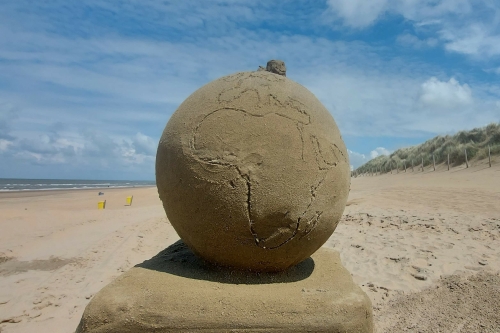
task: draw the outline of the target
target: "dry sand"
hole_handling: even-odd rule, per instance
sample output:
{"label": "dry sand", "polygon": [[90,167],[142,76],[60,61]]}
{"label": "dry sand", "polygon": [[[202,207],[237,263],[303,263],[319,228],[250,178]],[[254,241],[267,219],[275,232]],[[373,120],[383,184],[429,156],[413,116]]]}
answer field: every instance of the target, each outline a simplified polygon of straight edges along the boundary
{"label": "dry sand", "polygon": [[[104,196],[98,196],[98,190],[26,192],[22,194],[0,193],[0,256],[4,262],[0,266],[0,319],[2,332],[74,332],[85,307],[93,295],[115,278],[136,264],[151,257],[178,238],[166,218],[155,188],[132,188],[128,189],[104,189]],[[106,210],[97,210],[97,202],[106,199]],[[133,206],[124,206],[128,195],[134,195]]]}
{"label": "dry sand", "polygon": [[[436,171],[396,173],[371,177],[362,177],[353,179],[348,203],[342,220],[337,229],[326,245],[339,250],[344,264],[371,299],[374,307],[374,318],[379,332],[500,332],[500,195],[500,164],[494,164],[491,169],[483,163],[467,169],[460,167],[448,171],[442,166]],[[425,293],[409,294],[428,289]]]}
{"label": "dry sand", "polygon": [[[403,173],[353,179],[349,201],[342,220],[334,234],[325,245],[340,251],[343,263],[373,302],[375,322],[378,332],[500,332],[500,163],[488,169],[482,164],[466,170],[461,167],[448,171]],[[179,239],[166,218],[155,188],[105,190],[105,196],[97,196],[98,190],[0,193],[0,332],[73,332],[90,298],[104,286],[131,267],[151,257]],[[97,201],[107,199],[106,210],[97,210]],[[125,206],[125,197],[135,195],[132,207]]]}

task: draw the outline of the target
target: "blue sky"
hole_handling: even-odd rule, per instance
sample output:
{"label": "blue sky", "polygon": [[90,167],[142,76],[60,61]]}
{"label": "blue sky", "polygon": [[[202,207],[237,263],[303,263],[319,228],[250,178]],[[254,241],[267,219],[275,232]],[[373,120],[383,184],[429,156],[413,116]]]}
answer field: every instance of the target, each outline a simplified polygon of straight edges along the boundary
{"label": "blue sky", "polygon": [[378,154],[385,154],[402,147],[417,144],[435,136],[500,122],[500,3],[496,0],[252,0],[186,0],[178,1],[128,0],[46,1],[8,0],[0,2],[0,178],[154,179],[154,162],[157,144],[165,124],[181,102],[199,87],[219,77],[239,71],[255,70],[270,59],[283,59],[287,66],[287,76],[310,89],[334,116],[349,150],[351,163],[355,168]]}

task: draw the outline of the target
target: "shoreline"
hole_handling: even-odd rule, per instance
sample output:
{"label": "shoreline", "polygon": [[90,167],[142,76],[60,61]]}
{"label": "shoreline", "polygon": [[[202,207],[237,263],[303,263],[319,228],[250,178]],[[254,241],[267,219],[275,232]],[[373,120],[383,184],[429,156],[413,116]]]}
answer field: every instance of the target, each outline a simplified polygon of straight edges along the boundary
{"label": "shoreline", "polygon": [[44,189],[13,190],[0,191],[0,200],[3,199],[16,198],[29,197],[46,196],[56,194],[62,194],[79,192],[86,191],[97,190],[102,191],[100,190],[112,191],[128,189],[137,188],[137,189],[144,188],[152,188],[157,186],[155,185],[141,185],[137,186],[131,186],[109,187],[81,188],[74,188],[66,189],[62,188]]}

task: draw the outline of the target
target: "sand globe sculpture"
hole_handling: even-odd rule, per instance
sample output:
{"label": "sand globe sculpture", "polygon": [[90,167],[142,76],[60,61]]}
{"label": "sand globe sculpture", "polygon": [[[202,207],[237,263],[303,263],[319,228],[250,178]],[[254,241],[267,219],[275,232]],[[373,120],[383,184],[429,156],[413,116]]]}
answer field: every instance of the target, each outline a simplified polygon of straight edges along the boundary
{"label": "sand globe sculpture", "polygon": [[196,91],[183,102],[172,116],[165,128],[158,147],[156,166],[156,176],[159,195],[169,220],[181,238],[193,252],[212,263],[239,269],[268,272],[284,270],[306,259],[323,245],[335,230],[346,204],[350,182],[350,170],[347,152],[338,128],[331,114],[309,90],[285,76],[286,68],[282,61],[270,61],[266,67],[253,72],[240,72],[220,78],[207,84]]}
{"label": "sand globe sculpture", "polygon": [[353,281],[350,273],[342,265],[339,253],[332,249],[320,248],[335,229],[345,207],[349,189],[350,169],[345,147],[333,118],[318,100],[304,87],[285,77],[286,67],[282,61],[270,61],[266,67],[253,72],[242,72],[220,78],[199,89],[183,102],[167,124],[158,146],[156,171],[158,192],[170,221],[182,239],[129,270],[96,294],[87,306],[77,329],[76,333],[172,332],[324,332],[373,333],[372,305],[369,298]]}

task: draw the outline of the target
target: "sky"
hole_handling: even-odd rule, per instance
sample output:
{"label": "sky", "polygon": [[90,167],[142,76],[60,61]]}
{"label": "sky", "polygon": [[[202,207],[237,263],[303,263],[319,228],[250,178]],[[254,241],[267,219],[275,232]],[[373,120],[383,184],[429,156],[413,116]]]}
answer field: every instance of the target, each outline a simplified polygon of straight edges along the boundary
{"label": "sky", "polygon": [[280,59],[286,62],[288,77],[311,90],[334,117],[349,151],[350,163],[354,168],[381,154],[388,154],[396,149],[421,143],[437,135],[451,134],[500,121],[500,0],[175,0],[52,0],[44,1],[8,0],[0,2],[0,178],[44,178],[153,180],[156,150],[160,136],[169,118],[183,100],[204,84],[234,72],[255,70],[271,59]]}

